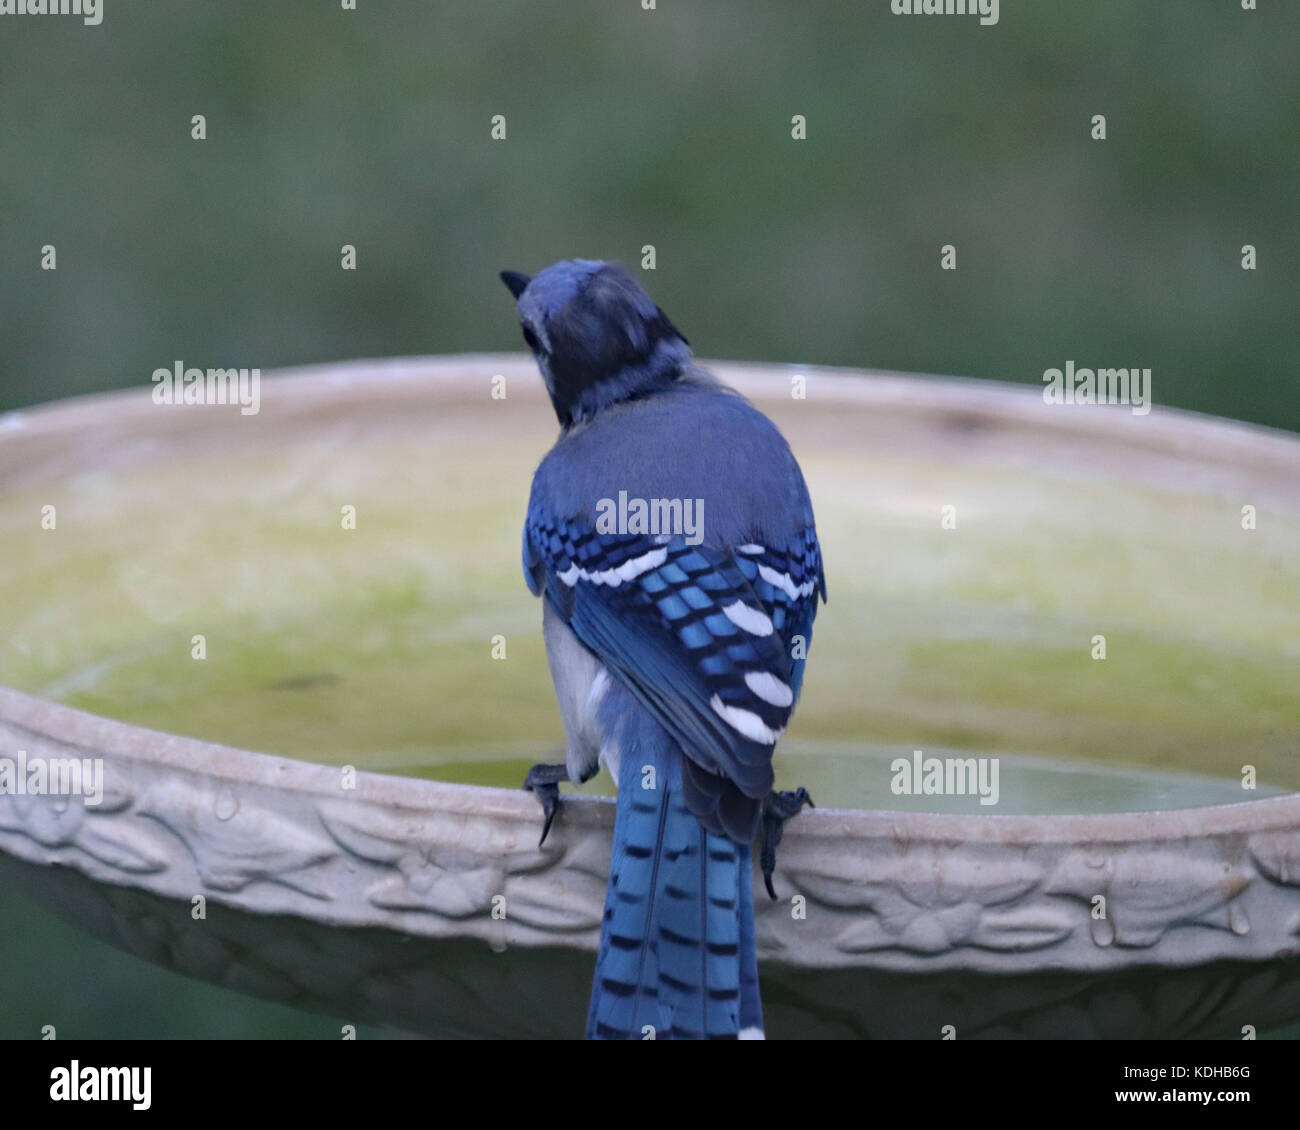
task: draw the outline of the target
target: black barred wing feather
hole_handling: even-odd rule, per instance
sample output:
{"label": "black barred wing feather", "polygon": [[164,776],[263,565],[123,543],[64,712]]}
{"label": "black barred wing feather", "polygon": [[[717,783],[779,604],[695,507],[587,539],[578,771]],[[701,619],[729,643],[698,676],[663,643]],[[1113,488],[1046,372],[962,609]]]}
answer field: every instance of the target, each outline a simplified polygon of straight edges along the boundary
{"label": "black barred wing feather", "polygon": [[796,544],[786,547],[775,547],[754,543],[738,546],[735,553],[738,564],[785,643],[793,662],[790,683],[797,702],[819,599],[826,602],[827,590],[819,545],[814,528],[808,527]]}
{"label": "black barred wing feather", "polygon": [[[818,591],[824,593],[819,553],[811,530],[800,546],[778,552],[757,543],[732,549],[688,545],[681,537],[599,534],[582,523],[530,510],[524,537],[524,566],[533,592],[542,592],[576,635],[665,727],[698,768],[732,783],[745,798],[760,799],[772,788],[772,751],[788,722],[797,695]],[[804,635],[802,647],[790,647],[792,636]],[[755,819],[753,804],[746,805],[744,820]]]}

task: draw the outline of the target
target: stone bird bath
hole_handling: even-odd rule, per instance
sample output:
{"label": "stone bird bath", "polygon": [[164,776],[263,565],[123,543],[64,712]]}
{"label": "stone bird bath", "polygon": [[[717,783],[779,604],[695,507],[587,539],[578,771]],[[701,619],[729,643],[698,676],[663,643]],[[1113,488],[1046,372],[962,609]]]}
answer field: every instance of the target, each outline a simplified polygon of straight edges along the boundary
{"label": "stone bird bath", "polygon": [[[227,406],[156,406],[143,388],[0,416],[0,760],[102,759],[104,798],[0,794],[0,876],[92,933],[165,966],[262,996],[408,1032],[436,1035],[578,1036],[601,914],[613,809],[601,795],[572,796],[543,849],[537,803],[517,788],[529,763],[553,757],[562,737],[540,639],[540,606],[525,592],[517,556],[530,472],[553,438],[554,421],[530,361],[470,356],[328,365],[263,380],[258,415]],[[820,807],[790,823],[778,858],[777,903],[759,899],[758,937],[770,1036],[1078,1036],[1223,1036],[1281,1025],[1300,1015],[1300,441],[1282,433],[1166,410],[1047,406],[1036,388],[790,367],[718,365],[716,371],[756,401],[784,429],[808,474],[827,564],[831,601],[818,623],[802,705],[780,754],[779,786],[808,785]],[[896,794],[896,760],[997,757],[999,797]]]}

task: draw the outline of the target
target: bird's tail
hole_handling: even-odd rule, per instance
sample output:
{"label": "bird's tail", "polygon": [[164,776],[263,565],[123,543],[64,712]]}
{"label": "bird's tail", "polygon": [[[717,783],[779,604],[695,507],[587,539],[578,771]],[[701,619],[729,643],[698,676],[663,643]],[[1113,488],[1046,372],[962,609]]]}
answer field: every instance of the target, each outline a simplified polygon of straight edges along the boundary
{"label": "bird's tail", "polygon": [[683,802],[681,753],[661,730],[651,740],[627,743],[622,749],[613,855],[587,1027],[587,1038],[634,1039],[762,1038],[762,1013],[758,990],[750,848],[725,837],[707,833]]}

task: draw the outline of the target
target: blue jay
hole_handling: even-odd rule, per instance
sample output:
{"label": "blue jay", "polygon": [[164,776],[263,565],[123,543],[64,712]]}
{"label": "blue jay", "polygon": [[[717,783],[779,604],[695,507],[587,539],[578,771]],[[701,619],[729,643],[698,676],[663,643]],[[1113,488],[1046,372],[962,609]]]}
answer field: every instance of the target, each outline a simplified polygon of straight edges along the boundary
{"label": "blue jay", "polygon": [[773,754],[797,700],[818,599],[827,593],[810,500],[799,466],[778,429],[748,401],[694,365],[688,342],[633,277],[616,264],[576,259],[555,264],[533,277],[502,271],[560,424],[560,437],[534,473],[523,538],[523,567],[530,591],[544,598],[543,625],[549,665],[567,736],[566,763],[534,766],[525,783],[544,807],[543,842],[558,808],[560,781],[587,781],[605,762],[619,787],[612,861],[587,1026],[588,1038],[761,1038],[750,849],[757,838],[768,894],[783,822],[812,801],[804,789],[774,793]]}

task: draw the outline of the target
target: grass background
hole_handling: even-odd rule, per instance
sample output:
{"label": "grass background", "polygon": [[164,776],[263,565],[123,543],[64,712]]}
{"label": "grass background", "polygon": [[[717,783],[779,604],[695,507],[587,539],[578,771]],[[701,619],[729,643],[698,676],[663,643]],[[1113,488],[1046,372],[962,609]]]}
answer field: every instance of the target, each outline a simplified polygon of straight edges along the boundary
{"label": "grass background", "polygon": [[[646,243],[658,250],[651,290],[704,357],[859,365],[1030,382],[1063,363],[1152,367],[1156,402],[1300,428],[1300,328],[1294,315],[1300,271],[1295,204],[1300,195],[1299,7],[1265,1],[1255,13],[1230,0],[1005,4],[995,27],[965,17],[893,17],[887,3],[665,2],[649,13],[632,0],[445,2],[363,0],[355,13],[330,0],[106,2],[99,28],[62,18],[7,18],[0,35],[0,408],[148,381],[154,368],[172,364],[270,366],[347,357],[517,348],[518,332],[495,272],[581,255],[637,262]],[[357,246],[358,270],[339,269],[342,244]],[[939,270],[940,247],[957,247],[958,270]],[[1108,140],[1091,140],[1090,117],[1107,115]],[[1258,247],[1259,270],[1240,269],[1244,243]],[[207,116],[207,141],[190,139],[192,114]],[[42,245],[58,248],[58,270],[40,270]],[[792,115],[806,115],[808,140],[791,140]],[[492,115],[506,116],[507,140],[490,139]]]}

